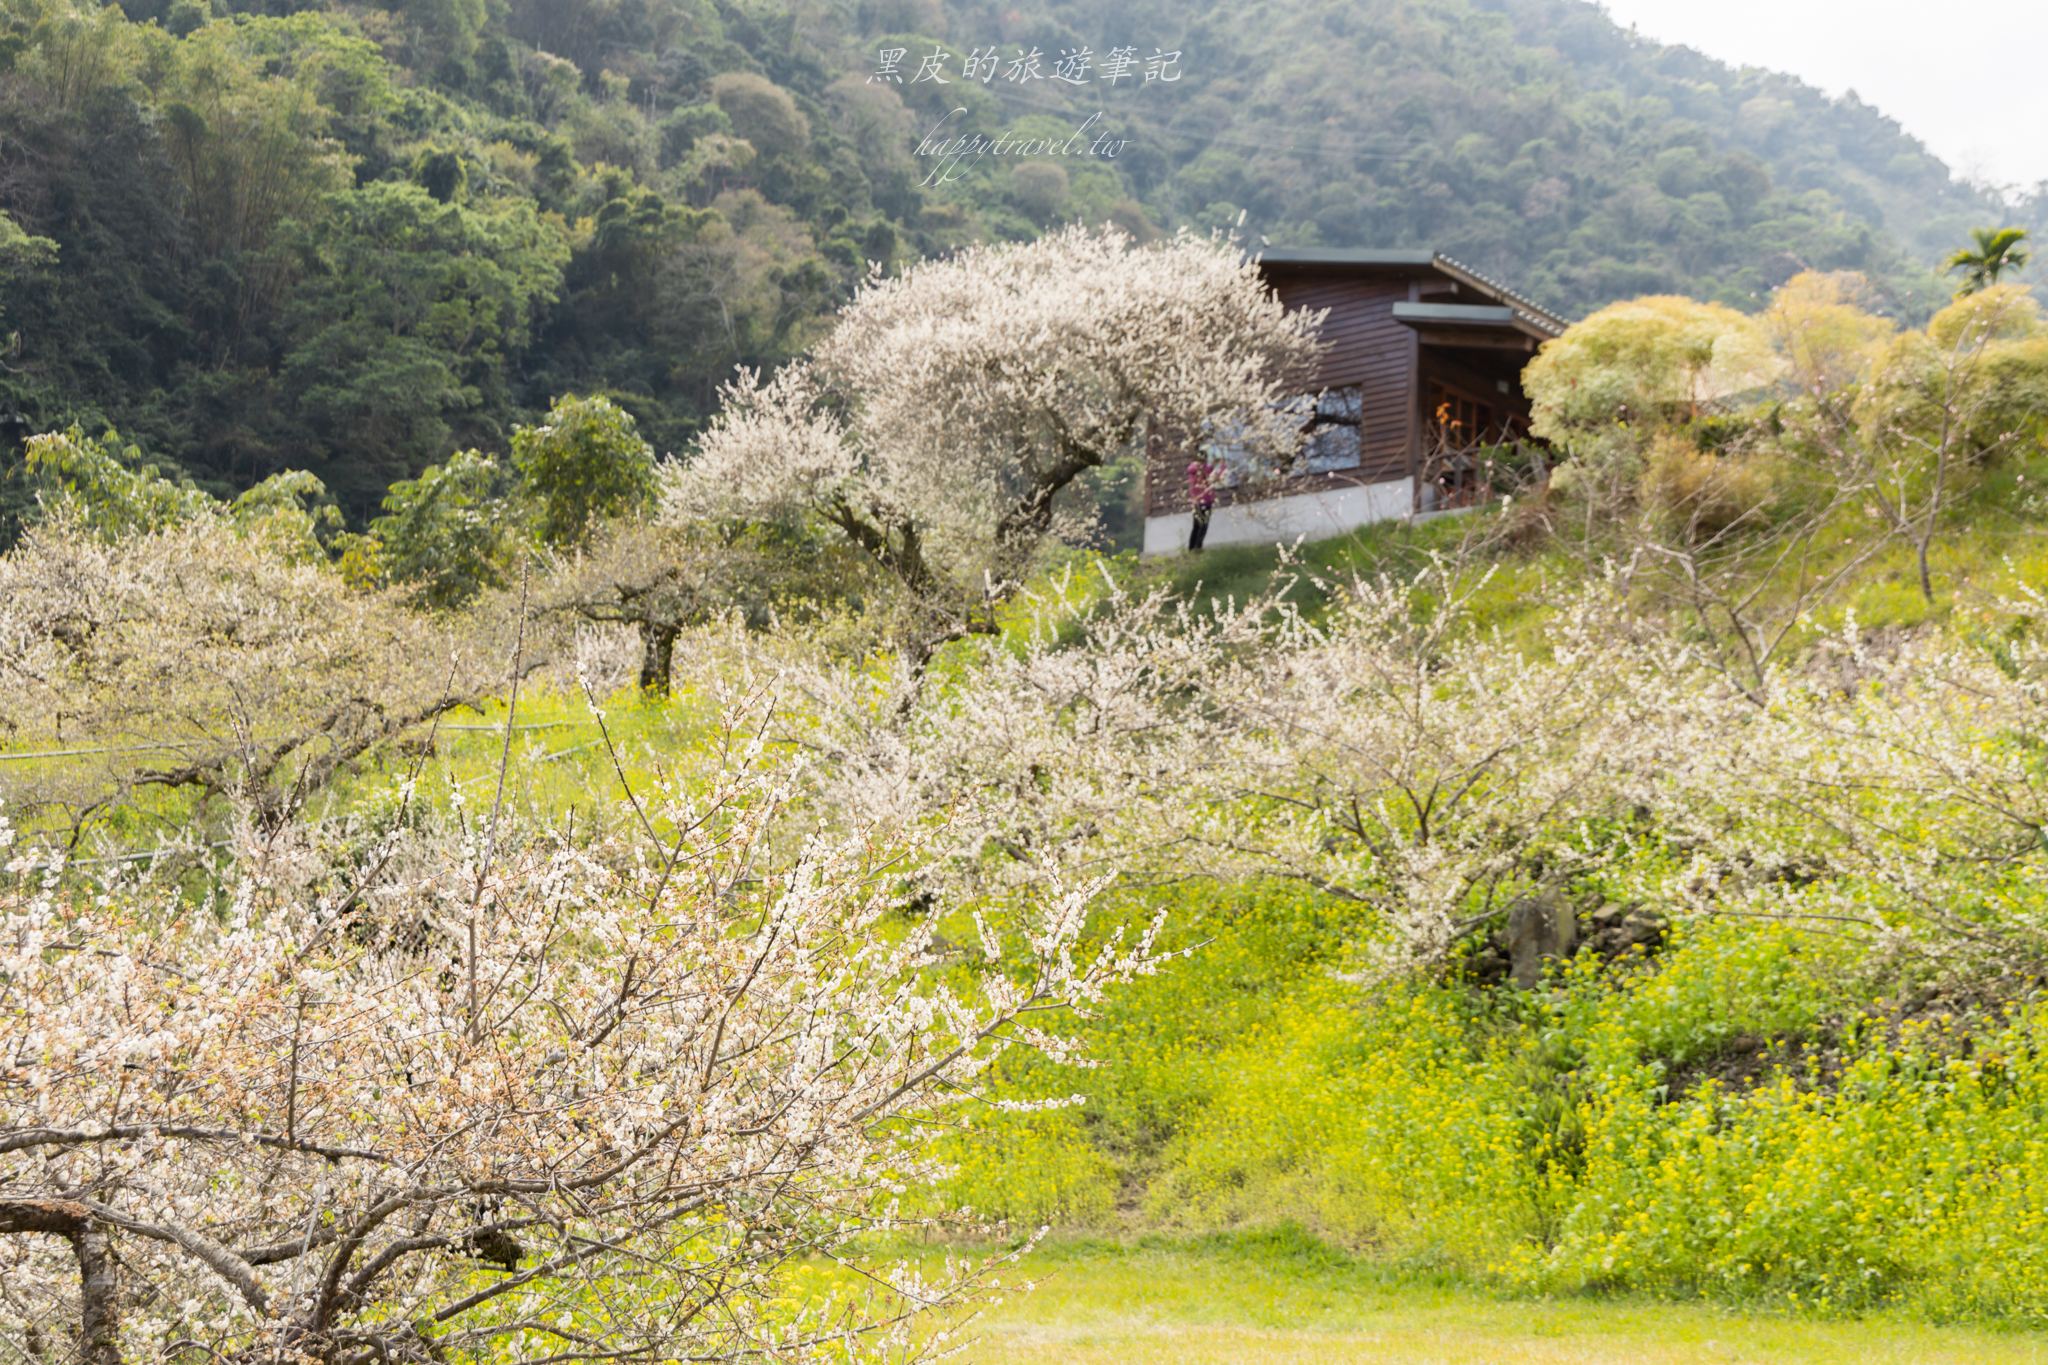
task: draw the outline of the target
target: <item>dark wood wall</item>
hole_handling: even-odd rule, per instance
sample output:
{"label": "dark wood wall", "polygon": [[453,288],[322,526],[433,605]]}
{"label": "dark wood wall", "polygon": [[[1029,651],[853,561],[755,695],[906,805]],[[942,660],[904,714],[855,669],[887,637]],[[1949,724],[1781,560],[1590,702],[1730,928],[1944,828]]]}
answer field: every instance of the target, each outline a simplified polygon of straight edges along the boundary
{"label": "dark wood wall", "polygon": [[[1418,345],[1415,331],[1392,318],[1393,304],[1410,299],[1419,282],[1415,275],[1395,272],[1362,276],[1355,268],[1323,269],[1311,268],[1274,269],[1269,277],[1281,300],[1292,309],[1329,309],[1321,334],[1326,353],[1308,391],[1358,384],[1362,392],[1361,463],[1352,470],[1304,475],[1261,490],[1260,496],[1343,484],[1375,484],[1411,475],[1411,440],[1416,427]],[[1148,460],[1146,514],[1161,515],[1187,510],[1184,451],[1159,452]]]}
{"label": "dark wood wall", "polygon": [[1410,474],[1409,447],[1417,357],[1415,330],[1393,319],[1392,306],[1411,297],[1409,280],[1291,272],[1275,279],[1275,290],[1289,308],[1301,310],[1329,309],[1321,335],[1326,350],[1313,389],[1357,385],[1362,389],[1361,464],[1356,470],[1346,471],[1357,483],[1378,483]]}

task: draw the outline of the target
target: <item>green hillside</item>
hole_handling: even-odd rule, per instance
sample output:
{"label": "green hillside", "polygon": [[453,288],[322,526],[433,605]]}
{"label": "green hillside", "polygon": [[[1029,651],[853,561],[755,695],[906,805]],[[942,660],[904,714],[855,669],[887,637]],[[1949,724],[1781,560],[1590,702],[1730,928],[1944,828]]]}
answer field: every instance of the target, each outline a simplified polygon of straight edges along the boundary
{"label": "green hillside", "polygon": [[[660,449],[685,449],[735,366],[769,365],[801,348],[874,260],[894,264],[977,240],[1025,237],[1068,217],[1122,222],[1136,233],[1243,222],[1253,240],[1440,247],[1566,311],[1664,289],[1748,305],[1800,268],[1860,270],[1881,282],[1897,312],[1923,315],[1940,293],[1928,267],[1971,226],[2013,214],[1966,186],[1876,109],[1637,39],[1580,0],[1283,0],[1243,5],[1028,3],[739,4],[712,0],[402,0],[389,6],[297,0],[0,0],[0,438],[66,426],[115,427],[144,453],[225,492],[289,467],[314,470],[353,519],[372,511],[388,484],[469,445],[501,450],[512,425],[564,392],[614,392]],[[924,189],[919,130],[957,104],[978,131],[1062,132],[1091,112],[1133,145],[1117,159],[984,163],[954,185]],[[961,67],[975,49],[1107,52],[1118,45],[1181,52],[1178,82],[967,81]],[[952,83],[870,81],[882,48],[941,55]]]}
{"label": "green hillside", "polygon": [[1153,89],[1127,101],[1142,134],[1133,179],[1148,212],[1163,221],[1228,222],[1242,208],[1252,228],[1278,241],[1352,245],[1436,245],[1567,310],[1584,311],[1619,296],[1674,290],[1746,305],[1800,268],[1853,268],[1888,276],[1904,308],[1923,307],[1932,290],[1921,269],[1994,208],[1881,112],[1853,99],[1835,100],[1787,75],[1729,65],[1639,38],[1580,0],[1377,0],[1367,4],[1287,2],[1199,8],[1142,0],[1105,19],[1097,6],[1054,2],[1045,17],[1019,21],[1019,7],[948,5],[945,33],[962,46],[987,32],[1053,49],[1141,40],[1186,48],[1184,92],[1170,99]]}

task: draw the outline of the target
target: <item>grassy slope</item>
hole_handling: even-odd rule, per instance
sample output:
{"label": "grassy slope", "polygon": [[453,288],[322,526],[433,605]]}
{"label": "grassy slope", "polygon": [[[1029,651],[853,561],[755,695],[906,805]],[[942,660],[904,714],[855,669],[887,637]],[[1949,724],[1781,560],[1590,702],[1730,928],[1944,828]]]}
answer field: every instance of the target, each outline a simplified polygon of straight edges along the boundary
{"label": "grassy slope", "polygon": [[1817,1323],[1730,1313],[1703,1306],[1622,1299],[1534,1299],[1494,1296],[1471,1288],[1401,1277],[1281,1234],[1265,1237],[1179,1242],[1071,1242],[1044,1247],[1026,1266],[1039,1287],[992,1309],[967,1330],[980,1338],[963,1356],[978,1365],[1022,1365],[1026,1362],[1168,1362],[1175,1365],[1238,1362],[1430,1361],[1435,1362],[1624,1362],[1659,1365],[1699,1362],[2048,1362],[2048,1337],[1933,1327],[1887,1318]]}
{"label": "grassy slope", "polygon": [[[1921,598],[1910,546],[1895,538],[1859,567],[1819,615],[1823,624],[1838,622],[1845,606],[1865,628],[1946,621],[1957,607],[1970,605],[1974,588],[2008,576],[2008,561],[2024,581],[2038,585],[2048,574],[2048,451],[2038,451],[1965,476],[1950,502],[1931,555],[1937,601],[1931,606]],[[1392,521],[1299,547],[1291,555],[1303,581],[1294,596],[1312,615],[1325,598],[1316,578],[1340,582],[1355,574],[1413,574],[1434,555],[1458,558],[1462,541],[1486,539],[1483,512],[1413,524]],[[1514,634],[1529,627],[1559,586],[1568,588],[1593,570],[1583,551],[1569,551],[1552,542],[1530,551],[1477,550],[1465,556],[1475,571],[1492,575],[1473,603],[1479,621]],[[1205,597],[1245,597],[1266,588],[1281,557],[1274,547],[1246,545],[1210,549],[1200,556],[1183,555],[1145,565],[1148,578]],[[1847,556],[1868,546],[1874,526],[1842,522],[1840,542],[1816,547],[1813,574],[1819,578]],[[1573,528],[1565,527],[1560,541],[1573,540]]]}

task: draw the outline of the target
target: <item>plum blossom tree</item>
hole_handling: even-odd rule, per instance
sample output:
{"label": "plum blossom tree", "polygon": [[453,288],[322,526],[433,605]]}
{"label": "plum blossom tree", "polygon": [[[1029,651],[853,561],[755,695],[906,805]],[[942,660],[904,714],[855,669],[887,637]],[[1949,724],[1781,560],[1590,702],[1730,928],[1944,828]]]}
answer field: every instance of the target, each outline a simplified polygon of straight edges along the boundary
{"label": "plum blossom tree", "polygon": [[916,657],[962,634],[988,630],[991,603],[1012,591],[1046,538],[1076,535],[1081,523],[1059,500],[1078,477],[1143,442],[1174,449],[1226,431],[1252,462],[1279,463],[1292,455],[1299,435],[1276,406],[1313,356],[1320,315],[1286,311],[1233,242],[1185,235],[1140,248],[1119,230],[1075,226],[1027,244],[971,247],[952,258],[915,264],[896,277],[873,276],[809,356],[768,378],[748,372],[733,383],[693,462],[665,470],[664,515],[670,519],[799,520],[829,526],[857,548],[918,606],[910,630]]}
{"label": "plum blossom tree", "polygon": [[[1210,705],[1230,738],[1209,759],[1231,799],[1192,819],[1188,832],[1222,872],[1295,878],[1378,910],[1392,963],[1435,962],[1467,937],[1499,928],[1517,902],[1543,896],[1597,868],[1606,851],[1574,837],[1587,821],[1623,821],[1645,797],[1649,778],[1682,755],[1691,715],[1664,704],[1670,679],[1687,675],[1685,663],[1631,617],[1626,596],[1608,579],[1564,598],[1529,654],[1476,627],[1471,606],[1487,575],[1441,560],[1412,578],[1377,577],[1332,585],[1332,606],[1315,619],[1285,615],[1268,648],[1243,656],[1209,680]],[[1699,712],[1717,710],[1694,688]]]}
{"label": "plum blossom tree", "polygon": [[109,537],[67,513],[36,526],[0,560],[0,723],[69,756],[56,768],[11,764],[3,775],[11,809],[58,822],[75,845],[94,821],[145,788],[182,789],[245,805],[273,826],[291,817],[358,758],[503,685],[503,649],[479,641],[509,633],[508,603],[447,623],[409,611],[396,590],[354,591],[317,550],[306,518],[289,508],[236,512],[208,501],[159,526]]}
{"label": "plum blossom tree", "polygon": [[1934,639],[1885,650],[1849,628],[1812,651],[1764,657],[1746,674],[1723,668],[1645,599],[1622,568],[1559,599],[1522,640],[1503,639],[1474,618],[1483,578],[1469,565],[1438,563],[1416,577],[1323,584],[1327,606],[1312,616],[1291,609],[1285,584],[1245,601],[1203,604],[1069,581],[1025,599],[1031,619],[1003,638],[979,638],[900,716],[889,713],[887,680],[781,647],[771,662],[808,700],[778,718],[781,739],[815,756],[813,807],[931,838],[941,854],[919,868],[926,892],[990,908],[1025,905],[1045,869],[1145,886],[1287,878],[1361,905],[1374,925],[1359,955],[1375,973],[1442,969],[1464,948],[1504,931],[1522,907],[1621,895],[1671,914],[1765,917],[1856,933],[1931,970],[2019,972],[2048,961],[2048,917],[2039,909],[2048,803],[2036,746],[2048,660],[2038,627],[2048,609],[2024,584],[1986,613],[1996,645]]}
{"label": "plum blossom tree", "polygon": [[1464,941],[1499,929],[1515,905],[1598,871],[1609,851],[1578,838],[1587,822],[1627,823],[1654,794],[1658,775],[1680,765],[1735,709],[1734,694],[1694,665],[1677,642],[1637,621],[1618,578],[1566,597],[1531,652],[1475,628],[1471,605],[1484,580],[1467,565],[1439,561],[1415,576],[1319,584],[1328,606],[1311,617],[1293,607],[1290,576],[1245,600],[1196,603],[1158,589],[1135,593],[1110,577],[1059,576],[1025,595],[1005,636],[977,638],[899,714],[886,705],[891,680],[766,641],[744,642],[784,676],[800,674],[809,705],[778,717],[784,740],[819,756],[817,807],[901,830],[926,829],[946,853],[921,869],[933,893],[989,907],[1025,903],[1048,865],[1070,880],[1104,876],[1139,885],[1282,878],[1370,907],[1389,969],[1439,962]]}
{"label": "plum blossom tree", "polygon": [[741,704],[705,736],[714,776],[704,786],[633,797],[642,820],[629,839],[580,841],[499,821],[399,819],[337,864],[285,839],[244,843],[215,910],[194,910],[150,882],[76,899],[34,865],[0,900],[0,1331],[103,1365],[126,1359],[430,1363],[455,1359],[843,1359],[907,1340],[907,1318],[960,1296],[981,1273],[864,1269],[873,1297],[791,1304],[781,1272],[792,1256],[836,1256],[859,1234],[906,1225],[905,1193],[929,1175],[925,1138],[1006,1046],[1046,1039],[1037,1021],[1149,966],[1151,941],[1081,942],[1092,886],[1046,882],[1031,917],[959,970],[935,973],[935,919],[903,919],[900,888],[924,855],[914,843],[820,838],[785,810],[789,777],[764,756],[757,702]]}
{"label": "plum blossom tree", "polygon": [[833,568],[844,547],[777,543],[772,529],[742,525],[667,524],[622,517],[602,524],[582,547],[553,559],[540,604],[547,610],[592,624],[630,627],[639,637],[638,687],[655,695],[668,693],[677,643],[689,629],[734,617],[756,630],[770,625],[780,608],[795,604],[814,583],[817,564]]}

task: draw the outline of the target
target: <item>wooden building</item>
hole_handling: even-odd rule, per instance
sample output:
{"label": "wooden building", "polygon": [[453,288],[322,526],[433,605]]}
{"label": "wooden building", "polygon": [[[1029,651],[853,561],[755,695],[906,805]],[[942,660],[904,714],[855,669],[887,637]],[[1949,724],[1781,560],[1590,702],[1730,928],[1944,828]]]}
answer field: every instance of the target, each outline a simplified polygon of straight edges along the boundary
{"label": "wooden building", "polygon": [[[1301,417],[1305,443],[1294,470],[1237,484],[1226,475],[1208,529],[1208,545],[1323,538],[1372,522],[1467,506],[1493,496],[1496,469],[1542,459],[1528,441],[1529,404],[1520,386],[1521,370],[1539,345],[1564,330],[1565,320],[1442,254],[1424,250],[1272,249],[1261,255],[1262,270],[1284,303],[1291,308],[1326,309],[1320,370],[1293,406]],[[1145,554],[1173,553],[1186,548],[1192,519],[1186,452],[1153,455],[1146,479]],[[1227,467],[1229,451],[1211,452]]]}

